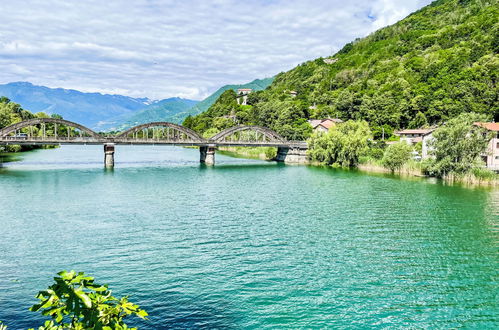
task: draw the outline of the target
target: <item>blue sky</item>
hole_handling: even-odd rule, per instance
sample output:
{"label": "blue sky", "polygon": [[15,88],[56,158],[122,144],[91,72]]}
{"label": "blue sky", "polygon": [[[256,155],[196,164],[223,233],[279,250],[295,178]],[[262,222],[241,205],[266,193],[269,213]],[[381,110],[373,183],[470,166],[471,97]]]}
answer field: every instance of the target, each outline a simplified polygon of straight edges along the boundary
{"label": "blue sky", "polygon": [[83,91],[121,94],[156,99],[177,96],[194,99],[202,99],[223,85],[231,83],[245,83],[257,78],[265,78],[290,69],[300,63],[322,56],[328,56],[337,51],[346,43],[358,37],[362,37],[384,26],[392,24],[425,5],[432,0],[302,0],[237,1],[227,0],[197,1],[149,0],[105,0],[72,1],[68,0],[2,0],[0,15],[0,62],[2,69],[0,83],[27,81],[40,85],[77,89]]}

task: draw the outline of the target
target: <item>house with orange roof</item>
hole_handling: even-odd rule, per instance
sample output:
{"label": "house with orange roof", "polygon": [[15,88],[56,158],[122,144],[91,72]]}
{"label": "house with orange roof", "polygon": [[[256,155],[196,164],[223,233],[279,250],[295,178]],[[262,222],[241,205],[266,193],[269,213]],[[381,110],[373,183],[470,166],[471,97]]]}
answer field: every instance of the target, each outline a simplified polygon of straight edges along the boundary
{"label": "house with orange roof", "polygon": [[344,122],[340,119],[334,118],[327,118],[325,119],[314,119],[308,120],[309,124],[311,125],[314,130],[314,131],[325,132],[329,131],[329,129],[333,127],[337,124]]}
{"label": "house with orange roof", "polygon": [[483,160],[486,164],[487,168],[494,171],[499,171],[499,123],[489,122],[476,122],[475,125],[482,127],[493,133],[493,136],[488,145],[486,154],[482,156]]}

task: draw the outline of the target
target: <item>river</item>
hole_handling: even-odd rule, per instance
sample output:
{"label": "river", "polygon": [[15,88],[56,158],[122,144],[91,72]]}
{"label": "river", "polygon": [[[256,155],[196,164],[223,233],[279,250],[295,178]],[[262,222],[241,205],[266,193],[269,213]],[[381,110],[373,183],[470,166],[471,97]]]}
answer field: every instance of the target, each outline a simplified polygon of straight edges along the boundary
{"label": "river", "polygon": [[332,327],[353,328],[411,327],[424,328],[497,328],[499,320],[497,306],[499,190],[450,186],[422,179],[404,180],[386,175],[368,175],[356,172],[304,166],[287,166],[270,162],[232,158],[217,154],[217,165],[212,168],[199,165],[198,150],[172,147],[117,147],[115,171],[104,171],[102,146],[67,146],[56,149],[23,153],[19,162],[5,163],[0,172],[0,319],[11,329],[22,329],[42,324],[42,317],[27,309],[36,302],[35,294],[51,284],[53,276],[62,269],[85,271],[101,283],[108,283],[116,296],[130,295],[130,299],[148,311],[151,320],[144,322],[127,322],[143,329],[212,327],[217,328],[328,328]]}

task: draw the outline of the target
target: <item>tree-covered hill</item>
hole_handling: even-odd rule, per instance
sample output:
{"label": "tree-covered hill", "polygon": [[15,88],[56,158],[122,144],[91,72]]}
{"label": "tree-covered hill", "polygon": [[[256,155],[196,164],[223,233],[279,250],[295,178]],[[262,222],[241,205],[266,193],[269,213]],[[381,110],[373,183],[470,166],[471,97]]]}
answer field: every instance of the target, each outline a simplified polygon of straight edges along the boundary
{"label": "tree-covered hill", "polygon": [[[338,53],[327,59],[321,58],[304,63],[289,71],[277,75],[271,86],[264,91],[252,94],[252,108],[244,113],[244,117],[234,119],[231,123],[247,123],[267,126],[289,138],[306,138],[308,133],[304,128],[304,120],[311,118],[336,117],[343,119],[363,119],[369,122],[374,132],[382,125],[387,129],[413,127],[435,124],[464,112],[484,113],[499,119],[498,89],[497,84],[499,69],[499,9],[497,0],[438,0],[391,26],[381,29],[366,37],[347,44]],[[214,111],[187,119],[186,125],[200,131],[222,124],[231,125],[228,121],[220,123],[233,111],[229,106],[221,116],[213,118]]]}
{"label": "tree-covered hill", "polygon": [[128,114],[111,119],[100,125],[100,129],[115,131],[116,130],[123,130],[138,125],[150,122],[167,121],[172,122],[172,118],[181,113],[186,111],[196,105],[198,101],[181,98],[177,97],[165,99],[157,101],[131,114]]}
{"label": "tree-covered hill", "polygon": [[225,91],[230,90],[236,91],[237,89],[246,88],[253,89],[254,91],[258,91],[266,89],[272,82],[274,78],[272,76],[271,78],[257,79],[245,84],[239,84],[225,85],[220,88],[215,92],[203,100],[198,103],[188,110],[184,112],[179,113],[169,119],[169,121],[176,123],[180,123],[185,120],[189,116],[194,116],[204,112],[204,111],[208,110]]}

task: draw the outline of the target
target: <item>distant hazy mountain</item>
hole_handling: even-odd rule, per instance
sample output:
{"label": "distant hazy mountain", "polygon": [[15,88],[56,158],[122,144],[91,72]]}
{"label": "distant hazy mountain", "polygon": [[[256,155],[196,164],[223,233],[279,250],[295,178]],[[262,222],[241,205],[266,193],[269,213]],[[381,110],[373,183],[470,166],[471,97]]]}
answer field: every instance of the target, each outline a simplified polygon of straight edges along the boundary
{"label": "distant hazy mountain", "polygon": [[223,92],[229,89],[250,88],[254,90],[263,90],[272,83],[273,77],[264,79],[258,79],[246,84],[224,86],[208,97],[200,102],[181,98],[170,98],[159,101],[152,101],[147,98],[134,98],[126,96],[95,93],[86,93],[75,90],[58,88],[51,88],[34,85],[28,82],[16,82],[0,85],[0,96],[6,96],[14,102],[19,103],[24,108],[33,112],[45,112],[49,114],[59,114],[65,119],[77,122],[97,131],[119,130],[152,121],[166,121],[180,124],[188,115],[195,115],[205,111],[214,103]]}
{"label": "distant hazy mountain", "polygon": [[99,122],[108,120],[119,116],[130,115],[150,104],[150,100],[146,98],[134,98],[126,96],[95,93],[84,93],[76,90],[57,88],[50,88],[42,86],[37,86],[27,82],[15,82],[1,85],[0,86],[0,96],[5,96],[17,103],[21,104],[22,107],[33,112],[45,112],[49,114],[59,114],[68,120],[74,121],[94,129],[99,129]]}
{"label": "distant hazy mountain", "polygon": [[174,97],[155,102],[132,114],[131,115],[127,114],[111,120],[105,123],[101,122],[99,127],[103,130],[121,130],[141,124],[150,122],[163,121],[171,121],[171,118],[179,113],[184,112],[196,105],[200,101],[185,99]]}
{"label": "distant hazy mountain", "polygon": [[231,89],[235,90],[242,88],[250,88],[256,91],[263,90],[267,88],[273,81],[275,77],[270,77],[272,78],[257,79],[249,83],[237,85],[226,85],[220,88],[214,93],[209,96],[191,108],[186,111],[178,113],[169,118],[168,117],[168,121],[181,124],[189,115],[193,116],[201,113],[207,110],[210,106],[214,104],[215,102],[224,91]]}

